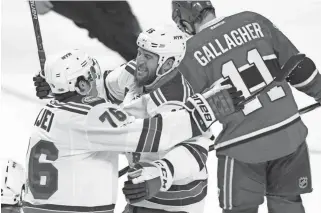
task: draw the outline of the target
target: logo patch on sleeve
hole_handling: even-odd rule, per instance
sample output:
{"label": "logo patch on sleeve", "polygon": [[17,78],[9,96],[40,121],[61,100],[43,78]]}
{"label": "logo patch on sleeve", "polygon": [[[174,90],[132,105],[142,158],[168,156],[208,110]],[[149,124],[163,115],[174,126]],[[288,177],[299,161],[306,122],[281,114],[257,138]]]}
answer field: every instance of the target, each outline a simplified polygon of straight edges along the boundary
{"label": "logo patch on sleeve", "polygon": [[82,103],[87,104],[88,104],[102,100],[104,100],[102,98],[98,97],[90,96],[88,96],[81,99]]}

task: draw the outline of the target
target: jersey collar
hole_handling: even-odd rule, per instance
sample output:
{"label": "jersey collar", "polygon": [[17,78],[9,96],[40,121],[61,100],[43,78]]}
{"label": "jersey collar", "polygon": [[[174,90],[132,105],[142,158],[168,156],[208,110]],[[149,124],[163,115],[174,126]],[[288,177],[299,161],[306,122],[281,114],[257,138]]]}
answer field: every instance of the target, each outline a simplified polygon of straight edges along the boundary
{"label": "jersey collar", "polygon": [[207,22],[204,24],[200,26],[200,31],[201,31],[215,24],[216,24],[225,18],[226,17],[218,17],[220,18],[216,18],[208,22]]}

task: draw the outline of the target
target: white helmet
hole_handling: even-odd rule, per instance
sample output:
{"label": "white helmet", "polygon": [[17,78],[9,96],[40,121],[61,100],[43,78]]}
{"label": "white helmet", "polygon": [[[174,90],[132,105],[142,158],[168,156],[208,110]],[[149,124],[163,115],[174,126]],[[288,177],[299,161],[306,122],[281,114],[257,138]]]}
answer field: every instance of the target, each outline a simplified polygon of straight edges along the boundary
{"label": "white helmet", "polygon": [[71,91],[75,91],[80,92],[76,85],[78,77],[82,76],[90,82],[93,81],[99,82],[98,87],[100,86],[101,76],[101,71],[98,63],[95,59],[91,58],[88,54],[78,49],[76,49],[69,51],[65,51],[61,53],[52,56],[46,61],[45,66],[45,78],[51,89],[52,93],[56,94],[60,94],[65,93]]}
{"label": "white helmet", "polygon": [[1,177],[1,200],[2,204],[13,205],[18,204],[20,200],[25,178],[24,177],[24,170],[22,166],[14,161],[9,159],[5,159],[0,161]]}
{"label": "white helmet", "polygon": [[[158,26],[142,32],[139,36],[137,40],[137,45],[141,48],[156,54],[159,56],[158,66],[156,72],[157,77],[155,81],[161,77],[169,73],[178,66],[184,57],[186,49],[186,38],[183,32],[181,32],[176,26],[168,25],[163,26]],[[162,66],[166,61],[168,59],[172,57],[175,59],[172,68],[165,73],[162,74],[158,72]]]}

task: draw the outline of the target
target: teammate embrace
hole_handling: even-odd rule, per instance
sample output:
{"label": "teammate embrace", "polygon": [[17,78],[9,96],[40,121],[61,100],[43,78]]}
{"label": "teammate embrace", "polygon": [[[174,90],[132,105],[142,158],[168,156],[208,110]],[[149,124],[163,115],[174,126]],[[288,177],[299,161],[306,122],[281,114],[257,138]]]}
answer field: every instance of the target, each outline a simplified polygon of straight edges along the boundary
{"label": "teammate embrace", "polygon": [[[244,12],[227,17],[216,18],[214,8],[210,1],[173,1],[173,20],[178,26],[153,27],[141,33],[137,39],[138,53],[137,58],[112,71],[101,72],[98,62],[81,50],[70,50],[51,57],[46,61],[45,76],[34,77],[38,97],[43,98],[52,95],[53,99],[43,107],[35,121],[34,129],[29,142],[26,171],[27,177],[23,208],[24,212],[114,212],[118,182],[118,153],[126,153],[129,161],[128,181],[124,184],[123,192],[128,202],[124,212],[132,213],[203,212],[207,189],[207,177],[206,160],[213,137],[208,129],[216,120],[223,124],[223,130],[215,141],[218,160],[218,184],[220,205],[224,212],[235,213],[256,213],[266,195],[270,213],[304,213],[300,194],[312,191],[309,158],[306,141],[307,129],[301,120],[289,84],[320,101],[321,97],[321,78],[311,58],[304,57],[297,61],[286,80],[279,82],[275,80],[286,69],[284,65],[299,52],[289,40],[266,18],[253,12]],[[248,102],[243,100],[264,87],[269,87]],[[301,178],[305,178],[305,187],[297,185]],[[179,29],[193,36],[186,41],[186,36]]]}

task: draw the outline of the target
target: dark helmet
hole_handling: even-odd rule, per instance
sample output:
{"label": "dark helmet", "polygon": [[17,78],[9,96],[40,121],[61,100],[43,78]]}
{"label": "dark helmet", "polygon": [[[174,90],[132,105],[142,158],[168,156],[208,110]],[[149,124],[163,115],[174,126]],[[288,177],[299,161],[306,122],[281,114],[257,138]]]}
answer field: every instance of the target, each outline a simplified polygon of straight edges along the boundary
{"label": "dark helmet", "polygon": [[204,9],[214,9],[210,1],[177,1],[173,0],[172,3],[172,18],[173,20],[181,30],[193,35],[196,33],[194,25],[195,21],[199,18],[201,14]]}

